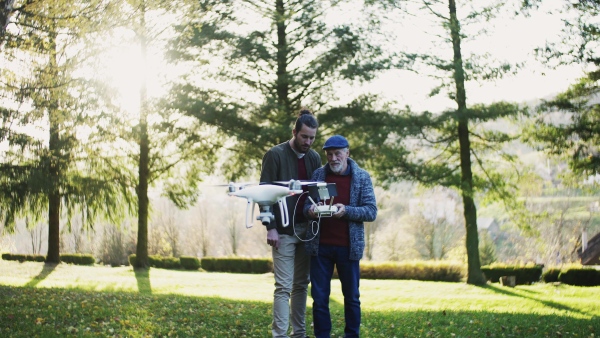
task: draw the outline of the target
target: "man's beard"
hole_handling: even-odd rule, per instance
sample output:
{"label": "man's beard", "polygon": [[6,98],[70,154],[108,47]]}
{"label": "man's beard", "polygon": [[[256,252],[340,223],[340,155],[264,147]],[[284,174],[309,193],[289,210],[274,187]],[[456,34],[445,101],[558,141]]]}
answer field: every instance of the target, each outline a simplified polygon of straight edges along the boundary
{"label": "man's beard", "polygon": [[333,173],[337,174],[341,174],[342,172],[343,167],[341,161],[340,163],[330,164],[330,168]]}
{"label": "man's beard", "polygon": [[296,149],[295,150],[301,153],[307,153],[310,148],[310,146],[303,146],[299,141],[298,143],[298,139],[294,139],[294,145]]}

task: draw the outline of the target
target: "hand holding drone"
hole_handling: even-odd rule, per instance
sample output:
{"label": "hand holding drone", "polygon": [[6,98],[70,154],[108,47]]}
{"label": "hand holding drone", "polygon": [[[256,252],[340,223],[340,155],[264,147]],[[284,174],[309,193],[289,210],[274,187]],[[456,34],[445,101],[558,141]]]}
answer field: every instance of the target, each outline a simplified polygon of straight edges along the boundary
{"label": "hand holding drone", "polygon": [[[314,204],[314,200],[310,196],[326,201],[331,196],[337,196],[337,191],[334,184],[330,184],[323,182],[304,182],[296,180],[278,181],[273,184],[263,184],[247,188],[240,186],[238,190],[233,182],[229,184],[229,195],[247,199],[246,218],[246,227],[250,228],[254,219],[254,205],[259,204],[260,213],[256,219],[261,221],[263,225],[268,226],[275,218],[272,209],[272,205],[278,204],[282,217],[282,226],[287,227],[289,224],[289,215],[287,207],[284,203],[286,198],[290,196],[303,193],[302,185],[308,185],[309,197]],[[338,210],[333,204],[333,199],[332,197],[330,205],[325,205],[317,206],[321,217],[329,217]],[[285,186],[279,184],[285,184]]]}
{"label": "hand holding drone", "polygon": [[[237,190],[234,184],[230,182],[229,189],[229,195],[245,198],[247,199],[246,218],[246,227],[251,228],[254,216],[254,205],[259,204],[260,214],[256,219],[261,221],[263,225],[267,226],[275,219],[271,209],[273,204],[277,203],[281,213],[283,226],[289,226],[289,216],[287,208],[284,204],[285,198],[292,195],[302,193],[301,186],[293,185],[290,181],[290,185],[286,187],[280,185],[266,184],[259,185],[248,188]],[[250,219],[250,209],[252,209],[252,215]]]}

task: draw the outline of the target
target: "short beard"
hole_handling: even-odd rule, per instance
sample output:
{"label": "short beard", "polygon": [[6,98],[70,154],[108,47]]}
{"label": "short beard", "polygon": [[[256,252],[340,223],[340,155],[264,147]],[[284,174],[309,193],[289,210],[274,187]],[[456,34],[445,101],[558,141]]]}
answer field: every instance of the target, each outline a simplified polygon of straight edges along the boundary
{"label": "short beard", "polygon": [[300,153],[307,153],[310,149],[310,147],[309,147],[305,150],[302,149],[302,144],[299,144],[298,139],[296,138],[294,138],[294,142],[293,140],[295,150]]}
{"label": "short beard", "polygon": [[331,171],[336,174],[341,174],[343,168],[342,163],[338,163],[340,164],[335,164],[335,168],[330,164],[329,166]]}

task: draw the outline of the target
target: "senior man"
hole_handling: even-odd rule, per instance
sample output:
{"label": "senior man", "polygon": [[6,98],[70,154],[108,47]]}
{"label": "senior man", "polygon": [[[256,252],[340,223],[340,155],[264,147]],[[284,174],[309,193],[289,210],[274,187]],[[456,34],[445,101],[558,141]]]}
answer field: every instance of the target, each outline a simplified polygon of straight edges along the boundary
{"label": "senior man", "polygon": [[[348,140],[339,134],[328,138],[323,147],[327,158],[327,164],[313,172],[312,180],[336,184],[337,194],[335,198],[337,210],[331,217],[321,218],[318,235],[307,243],[307,250],[311,256],[310,280],[313,303],[314,334],[316,338],[330,337],[332,325],[329,307],[329,298],[334,267],[337,268],[344,298],[345,337],[359,337],[361,318],[360,296],[359,289],[360,274],[359,261],[362,257],[365,245],[364,222],[373,222],[377,215],[376,199],[370,176],[367,171],[360,168],[355,161],[349,158],[350,153]],[[308,218],[318,219],[314,204],[306,202],[304,211]]]}

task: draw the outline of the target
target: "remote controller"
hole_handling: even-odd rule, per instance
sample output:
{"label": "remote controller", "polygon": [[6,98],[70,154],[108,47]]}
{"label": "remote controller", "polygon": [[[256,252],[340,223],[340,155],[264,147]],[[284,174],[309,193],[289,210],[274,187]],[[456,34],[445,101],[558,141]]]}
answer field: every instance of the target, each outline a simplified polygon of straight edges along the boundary
{"label": "remote controller", "polygon": [[321,217],[330,217],[339,210],[337,208],[336,206],[323,205],[319,205],[321,206],[316,206],[315,211],[315,213]]}

